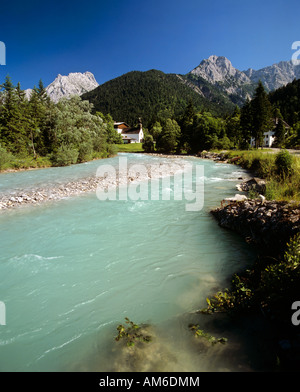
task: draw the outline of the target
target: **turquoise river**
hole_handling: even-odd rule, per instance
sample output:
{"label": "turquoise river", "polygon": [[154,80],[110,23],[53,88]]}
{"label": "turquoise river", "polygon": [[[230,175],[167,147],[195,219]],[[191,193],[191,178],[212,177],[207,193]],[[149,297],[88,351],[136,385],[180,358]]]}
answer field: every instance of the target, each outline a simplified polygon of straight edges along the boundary
{"label": "turquoise river", "polygon": [[[255,370],[252,354],[238,327],[229,328],[228,321],[194,313],[206,304],[206,297],[227,286],[231,275],[254,261],[255,251],[236,234],[220,228],[210,213],[211,209],[220,205],[221,200],[236,193],[235,186],[246,173],[237,166],[189,157],[176,159],[204,167],[204,207],[199,211],[186,211],[186,200],[172,200],[173,185],[171,180],[171,200],[112,200],[100,201],[93,192],[35,206],[27,206],[1,212],[0,241],[0,299],[6,306],[6,325],[0,325],[0,371],[218,371]],[[52,168],[0,174],[0,193],[4,194],[44,186],[49,186],[95,175],[98,166],[109,164],[117,168],[120,155],[127,158],[129,164],[166,162],[169,158],[156,157],[143,154],[120,154],[116,157],[63,168]],[[133,347],[126,351],[114,338],[119,324],[124,322],[125,316],[137,323],[148,323],[155,339],[144,348]],[[190,322],[200,323],[204,330],[218,337],[228,337],[227,345],[201,346],[188,328]]]}

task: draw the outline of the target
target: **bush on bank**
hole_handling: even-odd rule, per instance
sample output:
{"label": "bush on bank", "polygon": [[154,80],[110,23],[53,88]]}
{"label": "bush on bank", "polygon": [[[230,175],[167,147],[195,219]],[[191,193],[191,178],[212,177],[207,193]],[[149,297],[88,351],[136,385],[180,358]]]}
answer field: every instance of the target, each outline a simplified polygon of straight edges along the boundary
{"label": "bush on bank", "polygon": [[275,154],[264,151],[254,150],[252,151],[230,151],[226,153],[226,157],[229,161],[234,158],[240,158],[233,163],[235,163],[252,172],[257,176],[267,180],[265,196],[269,200],[283,200],[292,201],[290,200],[300,201],[300,158],[292,155],[286,150],[282,150]]}

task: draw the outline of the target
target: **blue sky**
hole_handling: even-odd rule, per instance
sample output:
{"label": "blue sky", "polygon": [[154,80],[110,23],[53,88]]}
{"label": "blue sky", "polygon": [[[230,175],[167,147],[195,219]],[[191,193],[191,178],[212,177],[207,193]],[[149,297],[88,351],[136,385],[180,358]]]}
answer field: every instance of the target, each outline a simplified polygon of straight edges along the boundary
{"label": "blue sky", "polygon": [[258,69],[283,60],[290,60],[293,52],[291,46],[294,41],[300,41],[300,25],[299,20],[300,2],[292,0],[239,1],[235,0],[112,0],[60,1],[14,0],[1,5],[0,41],[6,44],[6,65],[0,65],[0,83],[8,73],[15,84],[20,81],[22,89],[32,88],[41,78],[46,86],[53,81],[58,74],[89,71],[93,72],[99,84],[133,70],[141,70],[158,69],[167,73],[187,73],[199,64],[201,60],[214,54],[226,56],[236,68],[243,70],[250,68]]}

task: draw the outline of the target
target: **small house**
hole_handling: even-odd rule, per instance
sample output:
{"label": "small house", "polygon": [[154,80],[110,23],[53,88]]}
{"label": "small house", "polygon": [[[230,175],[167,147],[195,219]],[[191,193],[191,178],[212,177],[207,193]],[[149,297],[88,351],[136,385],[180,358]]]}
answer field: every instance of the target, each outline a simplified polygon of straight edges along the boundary
{"label": "small house", "polygon": [[124,144],[133,143],[139,143],[143,142],[144,136],[141,122],[139,119],[139,123],[137,127],[130,127],[127,123],[123,122],[116,122],[114,123],[114,127],[117,132],[121,134],[122,138]]}
{"label": "small house", "polygon": [[[273,144],[276,138],[275,135],[275,131],[276,127],[278,124],[279,118],[274,118],[272,119],[273,125],[272,129],[264,133],[262,147],[266,147],[268,148],[272,147]],[[255,147],[256,146],[255,139],[254,137],[251,137],[251,139],[250,143],[251,147]],[[284,121],[283,121],[286,131],[291,127]]]}

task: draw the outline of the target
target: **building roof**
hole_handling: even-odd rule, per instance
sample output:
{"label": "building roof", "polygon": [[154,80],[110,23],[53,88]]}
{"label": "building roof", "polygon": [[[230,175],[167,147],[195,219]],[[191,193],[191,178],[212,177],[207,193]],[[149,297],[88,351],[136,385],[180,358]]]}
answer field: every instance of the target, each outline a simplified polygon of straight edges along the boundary
{"label": "building roof", "polygon": [[142,130],[138,128],[129,128],[127,129],[123,129],[121,133],[124,134],[140,134],[138,133]]}
{"label": "building roof", "polygon": [[114,122],[114,127],[121,125],[125,125],[128,129],[129,127],[129,125],[127,123],[123,122]]}
{"label": "building roof", "polygon": [[[277,118],[272,118],[273,123],[274,127],[276,127],[279,121],[279,118],[275,117]],[[286,128],[290,128],[290,127],[282,118],[283,123],[285,127]]]}

